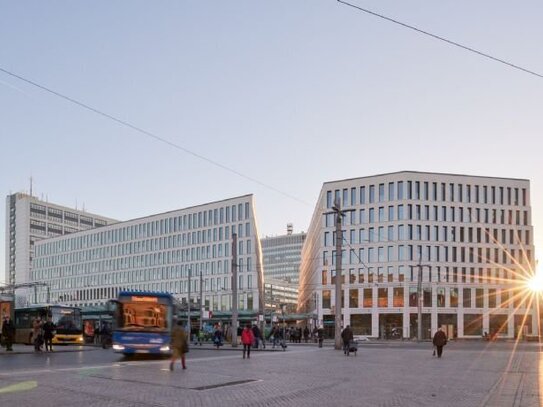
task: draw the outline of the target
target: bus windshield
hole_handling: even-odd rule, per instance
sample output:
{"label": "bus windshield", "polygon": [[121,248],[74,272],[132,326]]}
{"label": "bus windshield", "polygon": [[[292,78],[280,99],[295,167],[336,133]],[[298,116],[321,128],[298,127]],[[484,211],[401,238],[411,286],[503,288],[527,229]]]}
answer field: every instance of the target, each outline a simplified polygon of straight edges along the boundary
{"label": "bus windshield", "polygon": [[122,330],[131,331],[155,331],[157,332],[169,330],[170,309],[170,305],[157,302],[133,301],[126,299],[119,302],[117,310],[117,328]]}
{"label": "bus windshield", "polygon": [[82,331],[82,327],[81,310],[74,308],[69,308],[51,307],[50,312],[52,318],[52,322],[56,325],[56,329],[58,333],[68,333],[70,332],[77,333]]}

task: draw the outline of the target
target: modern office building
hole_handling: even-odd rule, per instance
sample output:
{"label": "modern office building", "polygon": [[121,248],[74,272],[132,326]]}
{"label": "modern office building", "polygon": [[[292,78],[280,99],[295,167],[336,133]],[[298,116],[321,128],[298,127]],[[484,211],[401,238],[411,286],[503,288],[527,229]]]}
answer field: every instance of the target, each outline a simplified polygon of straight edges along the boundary
{"label": "modern office building", "polygon": [[427,338],[442,325],[450,336],[464,338],[481,337],[485,332],[511,338],[518,334],[536,334],[537,318],[524,282],[534,272],[534,251],[530,201],[530,185],[528,180],[404,171],[394,173],[328,182],[323,185],[313,216],[302,254],[299,309],[308,312],[314,312],[319,324],[323,324],[328,336],[334,334],[335,294],[335,217],[332,208],[337,200],[345,211],[342,221],[342,323],[351,325],[356,334],[374,337],[415,337],[418,333],[418,315],[420,311],[422,336]]}
{"label": "modern office building", "polygon": [[[239,309],[258,311],[263,308],[263,282],[260,241],[258,237],[253,196],[246,195],[238,197],[136,219],[66,236],[60,236],[36,243],[32,279],[49,284],[51,301],[82,306],[100,305],[115,297],[121,289],[161,291],[170,292],[181,301],[189,301],[189,283],[192,303],[199,303],[201,278],[203,305],[211,311],[230,311],[232,306],[232,250],[233,234],[237,235]],[[40,303],[46,301],[46,294],[42,289],[38,299]]]}
{"label": "modern office building", "polygon": [[265,299],[266,309],[274,309],[278,308],[280,304],[287,304],[294,309],[297,304],[299,277],[299,268],[301,261],[301,252],[306,235],[304,232],[293,234],[293,224],[287,224],[287,234],[278,236],[261,238],[265,284]]}
{"label": "modern office building", "polygon": [[112,219],[80,210],[70,208],[41,200],[36,197],[23,193],[16,193],[7,196],[6,200],[5,271],[5,284],[13,284],[28,283],[30,279],[30,272],[34,255],[34,246],[37,241],[47,238],[65,235],[80,231],[105,226],[118,221]]}

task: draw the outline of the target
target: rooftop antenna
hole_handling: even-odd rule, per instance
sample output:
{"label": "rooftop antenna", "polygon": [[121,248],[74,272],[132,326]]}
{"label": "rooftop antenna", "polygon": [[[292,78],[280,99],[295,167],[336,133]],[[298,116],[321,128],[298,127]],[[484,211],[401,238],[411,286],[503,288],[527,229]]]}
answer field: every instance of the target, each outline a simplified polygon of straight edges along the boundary
{"label": "rooftop antenna", "polygon": [[33,194],[33,179],[31,175],[30,177],[30,195],[32,198]]}

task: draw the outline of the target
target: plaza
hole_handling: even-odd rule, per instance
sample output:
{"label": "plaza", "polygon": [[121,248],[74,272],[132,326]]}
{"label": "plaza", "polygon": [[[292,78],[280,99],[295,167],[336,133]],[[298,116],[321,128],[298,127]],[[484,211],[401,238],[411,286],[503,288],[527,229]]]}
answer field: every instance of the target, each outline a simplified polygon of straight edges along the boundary
{"label": "plaza", "polygon": [[514,342],[453,341],[446,346],[442,360],[432,357],[432,345],[428,342],[381,341],[361,344],[358,355],[347,357],[327,344],[321,349],[312,344],[291,345],[286,352],[254,352],[250,360],[243,360],[240,352],[226,348],[220,351],[192,348],[188,355],[188,369],[169,372],[167,359],[147,359],[125,360],[107,350],[89,349],[79,352],[61,352],[50,355],[12,355],[0,354],[0,400],[2,404],[46,407],[62,405],[109,406],[370,406],[540,406],[540,344],[523,342],[515,348]]}

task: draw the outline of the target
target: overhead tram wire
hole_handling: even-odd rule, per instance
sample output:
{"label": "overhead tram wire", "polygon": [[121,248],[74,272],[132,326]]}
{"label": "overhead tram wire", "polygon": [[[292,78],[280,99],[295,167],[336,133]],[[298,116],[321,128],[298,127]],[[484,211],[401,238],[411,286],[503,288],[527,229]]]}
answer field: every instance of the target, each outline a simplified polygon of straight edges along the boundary
{"label": "overhead tram wire", "polygon": [[447,43],[450,45],[460,48],[491,60],[532,75],[543,79],[543,74],[531,70],[499,58],[493,56],[489,54],[459,43],[421,29],[403,22],[372,11],[370,10],[343,0],[337,0],[337,2],[353,8],[357,10],[382,19],[388,21],[419,33]]}
{"label": "overhead tram wire", "polygon": [[271,185],[265,183],[257,179],[207,157],[197,153],[182,146],[139,127],[127,121],[114,116],[71,97],[40,84],[8,70],[0,67],[0,71],[8,75],[42,90],[76,105],[131,129],[150,138],[174,148],[215,166],[261,186],[307,206],[312,206],[312,205],[297,197],[281,190]]}

